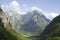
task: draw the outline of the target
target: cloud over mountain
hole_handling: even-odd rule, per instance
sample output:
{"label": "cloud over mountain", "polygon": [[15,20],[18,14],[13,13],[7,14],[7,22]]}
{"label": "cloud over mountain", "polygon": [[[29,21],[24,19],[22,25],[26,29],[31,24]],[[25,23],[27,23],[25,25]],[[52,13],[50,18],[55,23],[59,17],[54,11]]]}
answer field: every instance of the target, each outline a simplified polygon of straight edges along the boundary
{"label": "cloud over mountain", "polygon": [[14,11],[21,14],[26,14],[26,12],[30,11],[37,10],[43,13],[47,18],[51,20],[55,17],[59,15],[59,13],[51,12],[51,13],[43,11],[42,9],[37,7],[37,6],[28,7],[28,5],[24,4],[20,5],[17,1],[14,0],[8,4],[2,4],[2,9],[5,11]]}
{"label": "cloud over mountain", "polygon": [[6,11],[20,11],[20,6],[18,2],[17,1],[13,1],[8,4],[2,5],[3,10]]}
{"label": "cloud over mountain", "polygon": [[58,13],[53,12],[51,13],[46,13],[46,17],[51,20],[60,14]]}
{"label": "cloud over mountain", "polygon": [[51,13],[43,11],[42,9],[35,6],[34,6],[30,9],[33,10],[37,10],[43,13],[47,18],[51,20],[57,16],[59,15],[59,13],[51,12]]}

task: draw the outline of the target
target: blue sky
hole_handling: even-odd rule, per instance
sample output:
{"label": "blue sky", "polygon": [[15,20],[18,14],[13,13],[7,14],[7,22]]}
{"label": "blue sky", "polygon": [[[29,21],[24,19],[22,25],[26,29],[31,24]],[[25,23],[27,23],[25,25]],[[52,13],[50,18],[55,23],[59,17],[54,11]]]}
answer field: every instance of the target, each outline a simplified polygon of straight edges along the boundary
{"label": "blue sky", "polygon": [[[29,10],[30,11],[31,9],[37,9],[44,12],[44,13],[49,13],[50,15],[54,15],[54,17],[52,16],[53,18],[60,13],[60,0],[0,0],[0,4],[4,5],[3,9],[6,10],[6,8],[7,8],[7,11],[9,9],[11,10],[13,8],[15,10],[16,9],[16,11],[23,11],[23,13],[26,12]],[[8,8],[5,6],[8,5]],[[15,5],[14,3],[16,3]],[[12,8],[11,6],[13,6]],[[14,6],[16,6],[15,8]],[[46,14],[47,16],[48,14]],[[19,7],[17,8],[17,7]],[[15,2],[14,2],[15,1]],[[13,2],[14,2],[14,3]],[[13,5],[12,5],[13,4]],[[16,5],[17,5],[17,6]],[[50,19],[51,19],[51,18]]]}
{"label": "blue sky", "polygon": [[[29,6],[29,7],[34,6],[40,7],[41,8],[46,11],[51,12],[55,11],[53,12],[59,12],[60,10],[60,0],[16,0],[18,3],[22,5],[23,4],[25,4]],[[13,0],[0,0],[1,5],[2,4],[9,3],[12,1],[15,1]]]}
{"label": "blue sky", "polygon": [[50,12],[55,11],[53,12],[58,12],[60,9],[60,0],[25,0],[23,1],[24,0],[20,1],[24,4],[24,3],[28,5],[29,6],[37,6],[41,8],[46,11]]}

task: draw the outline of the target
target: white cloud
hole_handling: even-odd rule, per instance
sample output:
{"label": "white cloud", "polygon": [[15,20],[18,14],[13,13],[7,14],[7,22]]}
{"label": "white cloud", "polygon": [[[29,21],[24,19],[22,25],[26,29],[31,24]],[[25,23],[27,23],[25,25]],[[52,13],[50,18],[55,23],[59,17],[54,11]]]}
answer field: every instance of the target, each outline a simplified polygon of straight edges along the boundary
{"label": "white cloud", "polygon": [[20,5],[17,1],[13,0],[15,1],[13,1],[8,4],[2,5],[2,9],[6,12],[7,11],[14,11],[21,14],[26,14],[26,13],[28,10],[28,6],[25,4]]}
{"label": "white cloud", "polygon": [[42,9],[35,6],[31,7],[32,12],[33,10],[37,10],[43,12],[43,10]]}
{"label": "white cloud", "polygon": [[18,2],[16,1],[12,1],[12,2],[8,4],[2,5],[3,10],[6,11],[20,11],[20,6]]}
{"label": "white cloud", "polygon": [[30,8],[32,9],[30,10],[37,10],[43,13],[47,18],[51,20],[57,16],[59,15],[59,13],[51,12],[52,13],[45,12],[40,8],[39,8],[35,6],[34,6]]}
{"label": "white cloud", "polygon": [[45,13],[46,17],[51,20],[60,14],[58,13],[53,12],[51,13]]}
{"label": "white cloud", "polygon": [[22,4],[24,5],[21,5],[22,10],[24,11],[28,11],[29,8],[28,7],[26,4]]}
{"label": "white cloud", "polygon": [[21,7],[21,10],[22,14],[27,14],[25,13],[29,11],[29,7],[25,4],[23,4],[19,7]]}
{"label": "white cloud", "polygon": [[26,4],[24,4],[20,5],[17,1],[13,1],[8,4],[2,5],[3,10],[6,11],[13,11],[17,12],[21,14],[26,14],[26,12],[30,11],[37,10],[43,13],[47,18],[51,20],[57,16],[59,15],[59,13],[51,12],[52,13],[45,12],[40,8],[36,7],[38,6],[33,6],[29,8]]}
{"label": "white cloud", "polygon": [[4,11],[8,11],[8,5],[2,5],[3,12]]}
{"label": "white cloud", "polygon": [[16,1],[11,2],[8,6],[10,6],[8,8],[9,10],[20,11],[20,6],[18,2]]}

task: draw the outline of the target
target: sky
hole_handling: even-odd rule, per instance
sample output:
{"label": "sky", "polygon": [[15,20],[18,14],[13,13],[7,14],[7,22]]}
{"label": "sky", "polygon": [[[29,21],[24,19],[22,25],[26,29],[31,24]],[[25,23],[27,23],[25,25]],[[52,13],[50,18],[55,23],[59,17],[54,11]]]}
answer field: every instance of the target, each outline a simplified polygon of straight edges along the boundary
{"label": "sky", "polygon": [[5,11],[13,11],[17,12],[21,14],[26,14],[26,12],[35,10],[39,10],[41,12],[48,18],[51,20],[60,14],[60,0],[0,0],[0,4],[2,5],[2,9]]}

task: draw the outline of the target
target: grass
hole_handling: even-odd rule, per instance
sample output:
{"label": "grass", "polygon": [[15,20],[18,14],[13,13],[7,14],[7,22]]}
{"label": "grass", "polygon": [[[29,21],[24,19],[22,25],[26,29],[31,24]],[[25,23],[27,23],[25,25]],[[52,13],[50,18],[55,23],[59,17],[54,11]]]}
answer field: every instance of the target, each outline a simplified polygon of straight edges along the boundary
{"label": "grass", "polygon": [[31,40],[31,39],[24,37],[15,31],[13,30],[11,25],[7,24],[6,30],[11,34],[17,38],[17,40]]}

